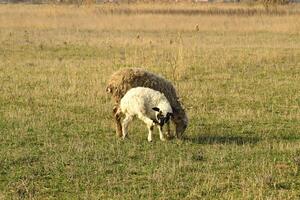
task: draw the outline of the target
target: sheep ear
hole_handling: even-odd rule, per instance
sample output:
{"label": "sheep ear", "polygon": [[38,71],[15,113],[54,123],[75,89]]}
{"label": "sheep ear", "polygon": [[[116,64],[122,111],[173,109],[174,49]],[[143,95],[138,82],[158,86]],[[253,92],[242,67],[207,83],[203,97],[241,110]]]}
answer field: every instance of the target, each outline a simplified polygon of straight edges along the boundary
{"label": "sheep ear", "polygon": [[155,111],[159,112],[161,110],[159,108],[155,107],[151,108]]}

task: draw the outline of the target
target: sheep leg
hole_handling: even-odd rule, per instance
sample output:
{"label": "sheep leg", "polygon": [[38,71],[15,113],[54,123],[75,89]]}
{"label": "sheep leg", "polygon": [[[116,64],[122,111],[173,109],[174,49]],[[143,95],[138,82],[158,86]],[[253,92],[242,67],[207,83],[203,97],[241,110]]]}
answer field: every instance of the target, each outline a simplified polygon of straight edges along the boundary
{"label": "sheep leg", "polygon": [[170,121],[169,121],[166,123],[167,131],[166,133],[169,138],[171,137],[170,123]]}
{"label": "sheep leg", "polygon": [[122,138],[125,139],[127,134],[129,133],[127,131],[129,123],[132,121],[133,117],[134,116],[127,115],[126,116],[123,121],[122,126]]}
{"label": "sheep leg", "polygon": [[148,126],[148,137],[147,140],[148,138],[148,142],[152,142],[152,134],[154,126],[152,125],[153,126]]}
{"label": "sheep leg", "polygon": [[165,141],[165,140],[162,130],[162,126],[159,126],[159,130],[160,138],[161,141]]}
{"label": "sheep leg", "polygon": [[122,137],[122,131],[121,118],[121,114],[118,110],[118,106],[116,106],[118,105],[114,106],[113,111],[114,118],[115,120],[116,130],[116,134],[118,137]]}
{"label": "sheep leg", "polygon": [[140,119],[146,123],[148,130],[148,138],[147,138],[149,142],[152,142],[152,134],[155,123],[150,119],[147,117],[143,115],[138,115],[139,119]]}
{"label": "sheep leg", "polygon": [[[175,137],[178,138],[178,133],[177,133],[177,123],[176,124],[174,120],[172,120],[173,128],[175,128],[173,129],[175,131],[171,134],[172,137]],[[175,129],[175,130],[174,129]]]}

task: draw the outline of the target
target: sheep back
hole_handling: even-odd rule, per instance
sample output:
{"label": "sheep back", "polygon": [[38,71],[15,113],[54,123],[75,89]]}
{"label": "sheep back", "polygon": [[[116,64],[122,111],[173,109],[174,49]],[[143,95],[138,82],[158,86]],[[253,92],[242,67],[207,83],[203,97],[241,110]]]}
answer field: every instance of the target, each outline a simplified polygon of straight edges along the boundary
{"label": "sheep back", "polygon": [[178,97],[176,91],[171,82],[170,82],[161,76],[155,74],[144,70],[139,68],[123,68],[114,73],[110,78],[106,87],[106,91],[112,95],[117,103],[119,103],[121,99],[126,93],[129,89],[140,86],[145,87],[151,88],[158,91],[162,92],[166,97],[170,103],[172,107],[178,108],[182,107],[181,106],[178,101]]}

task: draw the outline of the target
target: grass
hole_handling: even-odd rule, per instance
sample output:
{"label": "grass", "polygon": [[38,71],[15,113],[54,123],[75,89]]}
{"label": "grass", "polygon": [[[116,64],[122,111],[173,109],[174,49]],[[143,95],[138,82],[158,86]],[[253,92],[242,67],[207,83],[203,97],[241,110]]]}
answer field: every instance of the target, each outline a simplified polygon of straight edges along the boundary
{"label": "grass", "polygon": [[[184,15],[178,14],[111,14],[99,12],[100,8],[110,10],[112,5],[85,6],[21,5],[0,5],[0,188],[0,199],[298,199],[300,195],[300,137],[299,133],[300,125],[300,35],[299,6],[294,5],[279,9],[294,10],[293,14],[276,15],[260,14],[246,16],[211,14]],[[130,139],[122,141],[115,137],[111,111],[113,103],[104,91],[107,79],[117,68],[140,66],[165,76],[174,83],[185,105],[190,121],[185,139],[160,142],[157,133],[150,145],[146,139],[146,128],[143,124],[135,123],[131,126]],[[205,10],[207,6],[216,6],[220,9],[247,9],[248,5],[224,4],[201,4],[196,8]],[[190,5],[169,5],[173,9],[191,9]],[[147,9],[149,5],[129,5],[134,9]],[[155,5],[154,8],[168,8],[168,5]],[[127,7],[119,4],[115,9]]]}

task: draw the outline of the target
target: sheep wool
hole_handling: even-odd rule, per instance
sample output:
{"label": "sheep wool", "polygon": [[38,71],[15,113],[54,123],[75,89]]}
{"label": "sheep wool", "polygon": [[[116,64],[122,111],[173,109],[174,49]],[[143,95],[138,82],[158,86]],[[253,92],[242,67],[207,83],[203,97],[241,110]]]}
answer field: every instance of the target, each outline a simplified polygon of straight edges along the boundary
{"label": "sheep wool", "polygon": [[[157,123],[161,120],[165,120],[168,116],[172,114],[172,109],[168,101],[164,95],[160,92],[149,88],[141,87],[137,87],[129,90],[121,100],[120,105],[119,112],[125,115],[125,119],[123,120],[122,127],[122,135],[124,139],[127,134],[127,128],[130,121],[136,116],[140,119],[146,123],[149,131],[148,137],[148,141],[151,142],[152,140],[152,132],[154,125],[159,125],[160,138],[163,142],[165,140],[163,135],[162,130],[163,123]],[[169,121],[167,121],[168,130],[169,128]]]}

